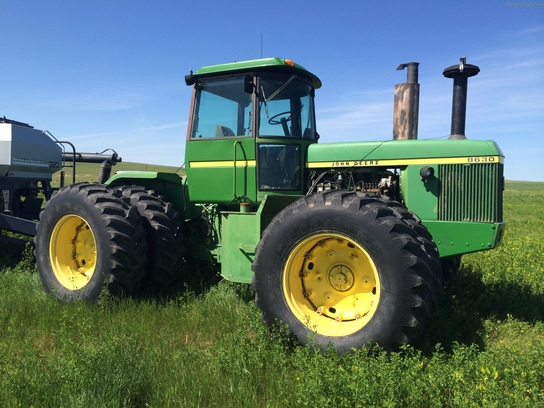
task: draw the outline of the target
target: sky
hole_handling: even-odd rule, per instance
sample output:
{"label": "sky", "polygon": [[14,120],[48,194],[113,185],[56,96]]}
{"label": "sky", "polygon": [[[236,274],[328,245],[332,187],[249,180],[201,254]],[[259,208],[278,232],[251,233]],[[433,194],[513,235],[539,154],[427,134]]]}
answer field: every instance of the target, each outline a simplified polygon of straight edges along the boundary
{"label": "sky", "polygon": [[402,63],[419,62],[420,103],[418,139],[446,139],[450,133],[453,81],[442,76],[443,69],[459,63],[460,56],[481,69],[478,75],[469,79],[467,97],[466,138],[496,141],[505,155],[505,177],[510,180],[544,181],[544,0],[517,2],[489,0],[426,1],[300,0],[249,1],[121,0],[0,0],[0,116],[28,123],[38,129],[50,131],[57,139],[71,141],[80,152],[97,152],[113,147],[125,161],[180,166],[184,163],[184,149],[191,89],[184,84],[184,75],[202,66],[265,57],[290,58],[320,77],[324,85],[316,93],[317,128],[323,142],[386,140],[392,139],[394,85],[406,81],[406,72],[395,69]]}

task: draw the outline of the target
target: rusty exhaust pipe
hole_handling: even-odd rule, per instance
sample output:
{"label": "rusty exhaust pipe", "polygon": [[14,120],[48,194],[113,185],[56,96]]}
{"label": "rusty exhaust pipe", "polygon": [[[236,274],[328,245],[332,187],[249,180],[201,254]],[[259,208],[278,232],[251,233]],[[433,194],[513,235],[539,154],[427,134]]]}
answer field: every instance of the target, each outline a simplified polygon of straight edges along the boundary
{"label": "rusty exhaust pipe", "polygon": [[398,140],[417,139],[418,129],[419,93],[420,87],[418,83],[418,62],[402,63],[396,70],[402,70],[407,67],[407,79],[406,83],[399,84],[395,85],[394,111],[393,126],[393,140]]}
{"label": "rusty exhaust pipe", "polygon": [[447,68],[443,71],[443,75],[447,78],[453,78],[454,82],[453,87],[452,114],[451,123],[451,133],[448,139],[462,140],[467,139],[465,135],[466,113],[466,106],[468,83],[468,78],[476,75],[480,72],[480,68],[476,65],[466,64],[466,57],[461,57],[459,65],[454,65]]}

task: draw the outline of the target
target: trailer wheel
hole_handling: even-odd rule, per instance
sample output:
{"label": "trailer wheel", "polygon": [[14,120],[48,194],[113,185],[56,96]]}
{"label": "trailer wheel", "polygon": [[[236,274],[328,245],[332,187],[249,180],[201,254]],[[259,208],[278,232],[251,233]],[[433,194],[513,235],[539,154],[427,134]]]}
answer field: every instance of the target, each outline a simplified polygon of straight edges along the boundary
{"label": "trailer wheel", "polygon": [[147,232],[148,252],[149,261],[147,266],[143,284],[143,289],[161,289],[166,287],[179,277],[183,260],[184,240],[182,229],[182,219],[179,213],[175,211],[172,203],[165,202],[162,198],[155,195],[153,191],[147,190],[141,186],[120,186],[117,190],[125,202],[137,208],[138,212],[143,219],[143,225]]}
{"label": "trailer wheel", "polygon": [[411,342],[419,336],[429,316],[429,299],[432,299],[433,281],[429,260],[412,228],[380,198],[356,192],[330,191],[309,196],[292,203],[276,216],[265,230],[256,251],[253,267],[254,275],[253,286],[256,291],[256,304],[261,309],[264,321],[270,324],[280,321],[286,324],[300,343],[320,346],[333,345],[337,351],[343,352],[375,342],[389,351],[400,344]]}
{"label": "trailer wheel", "polygon": [[47,203],[41,214],[35,239],[35,257],[40,279],[45,290],[64,300],[70,301],[75,299],[96,300],[104,289],[115,295],[132,293],[137,290],[144,275],[144,268],[147,261],[146,250],[145,231],[137,211],[113,195],[113,190],[101,184],[76,183],[60,189]]}

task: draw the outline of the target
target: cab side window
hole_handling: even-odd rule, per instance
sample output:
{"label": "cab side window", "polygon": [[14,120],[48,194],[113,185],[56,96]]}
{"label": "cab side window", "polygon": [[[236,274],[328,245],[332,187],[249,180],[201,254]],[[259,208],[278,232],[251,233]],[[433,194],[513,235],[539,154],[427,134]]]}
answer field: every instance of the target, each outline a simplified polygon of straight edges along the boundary
{"label": "cab side window", "polygon": [[191,139],[214,138],[220,137],[243,136],[251,135],[252,113],[252,95],[244,92],[244,76],[239,76],[232,77],[209,79],[199,79],[197,86],[197,93],[195,103],[195,111],[192,126]]}

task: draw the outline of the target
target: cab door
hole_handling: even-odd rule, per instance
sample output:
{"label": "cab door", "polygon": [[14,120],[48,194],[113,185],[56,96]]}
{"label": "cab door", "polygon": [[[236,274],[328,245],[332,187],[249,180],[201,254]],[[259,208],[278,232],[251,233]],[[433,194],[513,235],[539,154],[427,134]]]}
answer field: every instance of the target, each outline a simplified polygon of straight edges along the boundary
{"label": "cab door", "polygon": [[292,74],[281,74],[263,73],[258,76],[257,84],[258,118],[256,125],[257,143],[257,191],[258,199],[262,199],[266,195],[274,194],[291,195],[302,195],[306,192],[305,167],[308,146],[317,141],[317,134],[315,130],[315,120],[313,98],[313,87],[308,79]]}
{"label": "cab door", "polygon": [[241,201],[256,201],[256,170],[255,141],[253,137],[253,94],[247,92],[247,75],[236,75],[221,77],[197,79],[194,89],[190,121],[186,145],[185,160],[190,197],[192,202],[212,202],[235,205]]}

